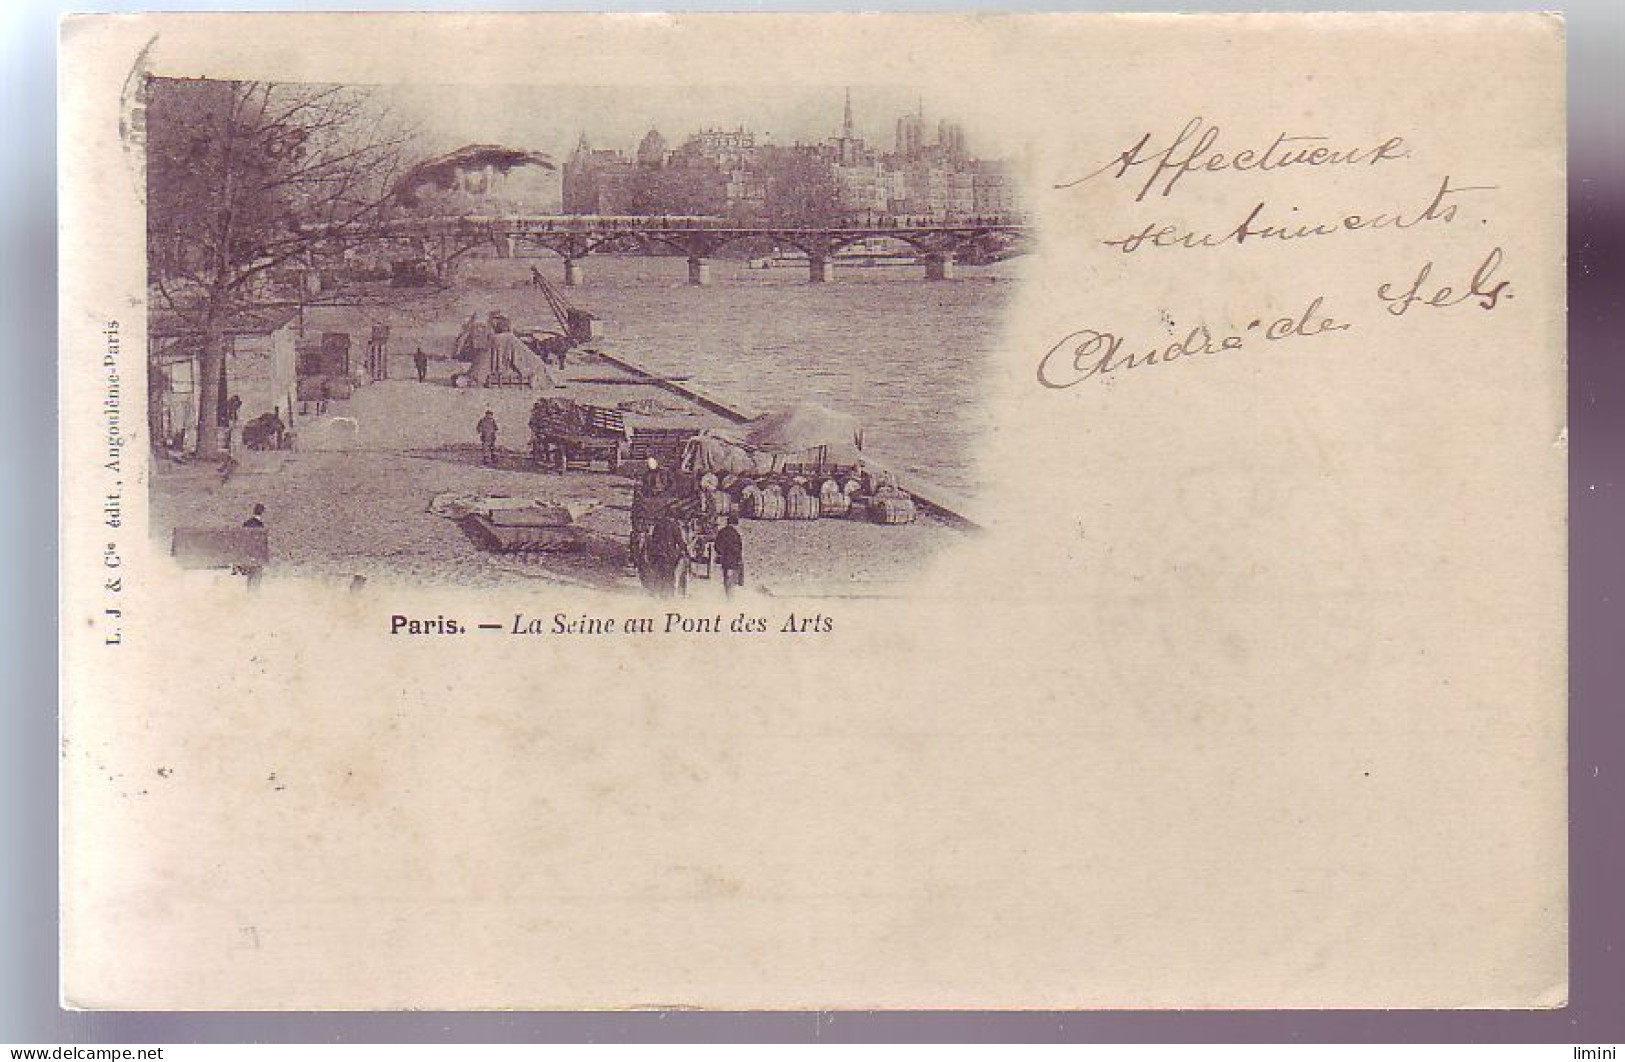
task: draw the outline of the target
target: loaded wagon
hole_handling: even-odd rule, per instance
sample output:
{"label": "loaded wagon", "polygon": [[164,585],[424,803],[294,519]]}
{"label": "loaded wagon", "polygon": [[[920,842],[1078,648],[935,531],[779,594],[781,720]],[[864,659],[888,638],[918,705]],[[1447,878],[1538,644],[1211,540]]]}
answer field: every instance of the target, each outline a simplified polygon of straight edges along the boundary
{"label": "loaded wagon", "polygon": [[628,462],[645,463],[651,458],[665,468],[676,467],[686,443],[700,432],[693,426],[678,426],[623,410],[592,405],[559,398],[538,399],[529,420],[532,459],[537,466],[560,473],[575,470],[589,470],[600,461],[612,473]]}

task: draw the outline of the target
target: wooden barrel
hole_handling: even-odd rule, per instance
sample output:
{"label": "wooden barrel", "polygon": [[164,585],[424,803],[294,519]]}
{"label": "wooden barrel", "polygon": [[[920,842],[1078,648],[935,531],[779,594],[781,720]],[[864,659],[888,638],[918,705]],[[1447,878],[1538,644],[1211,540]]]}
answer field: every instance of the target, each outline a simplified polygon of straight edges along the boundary
{"label": "wooden barrel", "polygon": [[815,494],[810,494],[799,484],[792,484],[785,495],[785,518],[793,520],[811,520],[819,518],[821,512],[820,497]]}
{"label": "wooden barrel", "polygon": [[911,523],[916,517],[916,507],[910,498],[900,495],[876,496],[870,500],[868,507],[869,516],[872,522],[888,525],[897,525]]}
{"label": "wooden barrel", "polygon": [[745,495],[743,515],[749,518],[763,520],[776,520],[783,519],[785,514],[785,498],[777,486],[770,485]]}
{"label": "wooden barrel", "polygon": [[850,495],[842,489],[839,483],[833,478],[824,481],[819,488],[818,499],[822,516],[836,518],[848,516],[851,510]]}
{"label": "wooden barrel", "polygon": [[738,512],[740,507],[739,502],[727,493],[720,490],[711,489],[701,491],[701,511],[703,515],[714,517],[724,517]]}

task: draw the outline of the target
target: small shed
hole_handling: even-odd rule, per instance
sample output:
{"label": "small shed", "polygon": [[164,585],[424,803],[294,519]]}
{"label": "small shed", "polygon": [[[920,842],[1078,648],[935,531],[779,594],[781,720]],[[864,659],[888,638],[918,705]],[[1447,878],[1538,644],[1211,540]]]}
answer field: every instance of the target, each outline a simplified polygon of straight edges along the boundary
{"label": "small shed", "polygon": [[[217,402],[222,416],[231,395],[242,399],[238,420],[245,422],[260,414],[280,410],[286,420],[293,406],[296,384],[297,311],[242,312],[231,319],[224,330],[227,345]],[[189,450],[195,445],[199,403],[201,335],[195,324],[177,314],[156,314],[148,324],[148,426],[154,440],[172,449]]]}

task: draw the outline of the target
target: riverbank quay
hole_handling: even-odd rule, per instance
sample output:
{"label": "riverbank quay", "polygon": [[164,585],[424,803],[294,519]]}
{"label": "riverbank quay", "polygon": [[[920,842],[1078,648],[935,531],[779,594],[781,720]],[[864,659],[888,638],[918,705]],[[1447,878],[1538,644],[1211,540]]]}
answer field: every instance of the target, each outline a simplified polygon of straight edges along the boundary
{"label": "riverbank quay", "polygon": [[[866,429],[866,449],[909,481],[930,481],[967,500],[985,496],[984,445],[994,423],[984,387],[1026,259],[985,267],[966,267],[954,282],[929,282],[892,270],[853,270],[827,285],[812,285],[767,271],[748,271],[743,264],[718,262],[712,287],[687,286],[682,258],[593,255],[585,286],[564,293],[573,304],[598,316],[603,334],[591,342],[654,373],[707,389],[742,411],[768,412],[808,400],[857,417]],[[409,356],[420,343],[427,353],[448,355],[467,317],[501,311],[519,332],[559,328],[543,293],[529,281],[532,266],[557,281],[557,260],[476,259],[460,264],[450,287],[412,292],[381,290],[369,294],[392,305],[348,308],[311,307],[303,317],[307,337],[338,326],[364,338],[371,322],[390,326],[390,352]],[[357,325],[330,324],[332,317],[347,312]],[[391,375],[410,369],[396,362]]]}
{"label": "riverbank quay", "polygon": [[[294,411],[292,451],[238,451],[225,471],[215,464],[153,459],[151,527],[160,544],[171,540],[176,527],[237,526],[258,503],[265,506],[271,557],[265,578],[304,577],[467,587],[510,587],[551,583],[635,594],[643,593],[627,553],[633,481],[627,475],[598,471],[544,472],[529,459],[528,411],[538,398],[560,396],[612,408],[622,403],[658,402],[664,414],[701,428],[729,424],[731,419],[679,396],[619,358],[573,352],[559,388],[456,388],[450,381],[462,363],[435,357],[426,381],[418,383],[402,344],[392,344],[390,378],[369,383],[319,413]],[[748,589],[774,596],[884,594],[912,579],[963,532],[928,511],[913,524],[891,528],[856,519],[743,521]],[[533,498],[586,510],[577,522],[586,534],[580,551],[517,557],[486,552],[455,521],[428,511],[434,498],[445,495]],[[489,408],[499,424],[496,464],[484,466],[474,425]],[[719,574],[689,583],[693,598],[723,597]]]}

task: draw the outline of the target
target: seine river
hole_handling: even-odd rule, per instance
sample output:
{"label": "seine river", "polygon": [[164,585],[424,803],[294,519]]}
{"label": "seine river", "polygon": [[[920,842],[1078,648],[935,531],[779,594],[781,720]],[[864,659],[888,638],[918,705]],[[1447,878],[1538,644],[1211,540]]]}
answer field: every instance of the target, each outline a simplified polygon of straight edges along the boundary
{"label": "seine river", "polygon": [[[584,260],[585,285],[564,292],[572,302],[599,315],[606,327],[603,349],[763,412],[807,399],[857,415],[866,427],[866,446],[900,467],[968,497],[975,493],[973,451],[989,424],[984,384],[1020,262],[962,268],[954,281],[926,282],[922,266],[838,267],[833,283],[809,284],[805,265],[753,270],[740,261],[713,260],[711,286],[689,287],[684,258],[592,256]],[[562,274],[556,259],[534,261],[555,283]]]}

